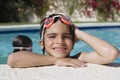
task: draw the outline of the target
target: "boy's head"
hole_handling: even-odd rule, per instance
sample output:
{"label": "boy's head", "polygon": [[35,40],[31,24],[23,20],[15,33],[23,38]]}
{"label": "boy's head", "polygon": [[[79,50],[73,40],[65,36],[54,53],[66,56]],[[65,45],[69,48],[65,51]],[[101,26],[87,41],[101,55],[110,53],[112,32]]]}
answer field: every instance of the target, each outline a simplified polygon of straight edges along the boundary
{"label": "boy's head", "polygon": [[71,19],[63,15],[59,14],[53,14],[48,17],[42,20],[41,24],[40,35],[41,39],[40,44],[43,50],[43,54],[46,49],[46,52],[50,55],[60,58],[68,56],[72,49],[75,41],[74,35],[75,36],[74,32],[74,28],[75,28],[71,20],[69,20]]}
{"label": "boy's head", "polygon": [[12,43],[14,50],[14,52],[21,51],[32,51],[32,42],[30,38],[24,35],[19,35],[16,37],[15,38]]}

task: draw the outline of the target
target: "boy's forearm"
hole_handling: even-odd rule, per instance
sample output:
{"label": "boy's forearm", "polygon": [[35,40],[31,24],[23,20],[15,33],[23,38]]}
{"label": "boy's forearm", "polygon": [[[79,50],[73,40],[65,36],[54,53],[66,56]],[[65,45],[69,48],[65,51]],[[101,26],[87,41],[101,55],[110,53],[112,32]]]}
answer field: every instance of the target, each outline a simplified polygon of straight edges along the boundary
{"label": "boy's forearm", "polygon": [[15,54],[17,53],[13,54],[11,54],[8,58],[8,65],[11,67],[31,67],[36,66],[49,65],[55,64],[56,60],[57,59],[51,56],[47,56],[39,54],[37,54],[29,52],[18,52],[20,53]]}

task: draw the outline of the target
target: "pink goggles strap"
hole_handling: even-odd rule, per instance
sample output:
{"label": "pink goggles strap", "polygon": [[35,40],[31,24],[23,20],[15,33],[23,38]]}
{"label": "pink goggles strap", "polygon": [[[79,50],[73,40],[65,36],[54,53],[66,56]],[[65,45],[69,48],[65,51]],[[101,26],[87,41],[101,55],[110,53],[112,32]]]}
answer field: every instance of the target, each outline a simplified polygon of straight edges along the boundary
{"label": "pink goggles strap", "polygon": [[24,49],[28,50],[32,50],[32,46],[28,47],[14,47],[14,49],[18,49],[23,50]]}

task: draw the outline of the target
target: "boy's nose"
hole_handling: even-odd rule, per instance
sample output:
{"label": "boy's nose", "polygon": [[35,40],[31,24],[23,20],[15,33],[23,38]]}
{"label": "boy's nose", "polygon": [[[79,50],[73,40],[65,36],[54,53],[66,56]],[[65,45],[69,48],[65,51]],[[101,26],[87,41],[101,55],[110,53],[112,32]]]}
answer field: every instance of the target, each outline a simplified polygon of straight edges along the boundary
{"label": "boy's nose", "polygon": [[56,40],[57,44],[62,44],[64,42],[62,37],[58,37]]}

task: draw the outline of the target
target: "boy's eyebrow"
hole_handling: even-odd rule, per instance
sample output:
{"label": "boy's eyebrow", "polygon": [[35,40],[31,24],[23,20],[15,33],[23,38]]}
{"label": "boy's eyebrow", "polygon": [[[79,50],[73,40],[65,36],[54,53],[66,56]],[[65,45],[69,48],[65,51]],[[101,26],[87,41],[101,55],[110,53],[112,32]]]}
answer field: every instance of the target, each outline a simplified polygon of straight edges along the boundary
{"label": "boy's eyebrow", "polygon": [[[57,35],[57,33],[48,33],[47,36],[50,35]],[[71,33],[63,33],[63,35],[71,35]]]}
{"label": "boy's eyebrow", "polygon": [[49,33],[46,35],[55,35],[57,33]]}

